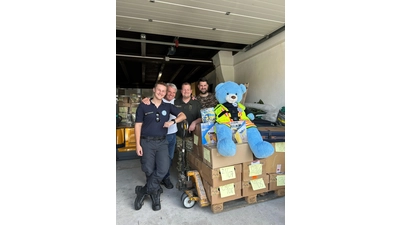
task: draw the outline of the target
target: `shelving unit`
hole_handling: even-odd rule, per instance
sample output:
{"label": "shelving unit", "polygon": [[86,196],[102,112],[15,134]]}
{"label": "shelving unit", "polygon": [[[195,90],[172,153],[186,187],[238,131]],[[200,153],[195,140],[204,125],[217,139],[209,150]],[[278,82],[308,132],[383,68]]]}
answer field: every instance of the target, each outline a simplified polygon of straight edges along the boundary
{"label": "shelving unit", "polygon": [[129,122],[128,118],[131,117],[132,124],[135,120],[135,115],[137,106],[140,104],[140,101],[143,95],[147,97],[152,95],[152,89],[148,89],[126,88],[117,88],[116,91],[116,101],[117,99],[116,108],[116,114],[122,117],[122,119],[121,123],[125,123]]}

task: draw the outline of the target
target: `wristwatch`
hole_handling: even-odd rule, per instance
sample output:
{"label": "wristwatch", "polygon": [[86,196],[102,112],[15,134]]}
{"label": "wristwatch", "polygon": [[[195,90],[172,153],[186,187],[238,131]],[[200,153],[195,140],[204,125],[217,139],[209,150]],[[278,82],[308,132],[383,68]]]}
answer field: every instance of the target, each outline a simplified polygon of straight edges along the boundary
{"label": "wristwatch", "polygon": [[176,123],[175,119],[170,120],[174,122],[174,124],[176,124]]}

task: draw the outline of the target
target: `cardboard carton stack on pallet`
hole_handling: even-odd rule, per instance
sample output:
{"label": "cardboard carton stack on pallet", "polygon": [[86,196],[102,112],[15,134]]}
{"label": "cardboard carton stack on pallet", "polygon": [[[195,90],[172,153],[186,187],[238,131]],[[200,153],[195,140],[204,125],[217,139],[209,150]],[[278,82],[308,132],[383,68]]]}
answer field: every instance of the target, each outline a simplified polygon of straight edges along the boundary
{"label": "cardboard carton stack on pallet", "polygon": [[136,109],[140,103],[140,101],[141,95],[135,94],[131,94],[129,95],[118,95],[117,100],[117,111],[118,109],[117,114],[122,117],[122,123],[130,123],[135,122],[133,118],[136,112]]}
{"label": "cardboard carton stack on pallet", "polygon": [[118,113],[116,113],[122,117],[122,121],[120,122],[126,123],[127,121],[127,115],[129,114],[129,110],[131,106],[131,103],[129,97],[119,97],[118,100]]}
{"label": "cardboard carton stack on pallet", "polygon": [[266,174],[270,175],[269,176],[269,191],[275,191],[279,197],[285,195],[285,142],[275,142],[271,144],[273,145],[275,150],[274,154],[267,158],[266,159],[265,168]]}
{"label": "cardboard carton stack on pallet", "polygon": [[[284,142],[278,143],[271,143],[275,146],[275,151],[273,155],[264,159],[255,159],[253,154],[247,142],[236,143],[237,150],[235,155],[231,157],[225,157],[219,154],[215,143],[207,143],[203,137],[209,133],[211,125],[204,123],[197,125],[194,134],[193,150],[187,154],[187,156],[190,168],[199,171],[208,199],[211,204],[213,212],[218,212],[223,210],[223,203],[243,198],[249,204],[257,202],[257,195],[272,191],[276,191],[278,196],[284,195],[284,173],[285,167],[284,158]],[[207,127],[207,129],[202,129],[202,125]],[[233,139],[235,137],[233,132]]]}

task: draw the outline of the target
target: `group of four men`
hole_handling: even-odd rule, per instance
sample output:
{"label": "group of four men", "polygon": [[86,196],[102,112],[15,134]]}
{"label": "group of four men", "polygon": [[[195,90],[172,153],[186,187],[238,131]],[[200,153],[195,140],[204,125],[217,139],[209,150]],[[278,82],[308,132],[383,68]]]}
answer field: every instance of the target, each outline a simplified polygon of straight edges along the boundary
{"label": "group of four men", "polygon": [[219,103],[213,94],[208,91],[208,82],[204,79],[199,79],[198,86],[200,93],[196,97],[192,97],[192,91],[190,83],[183,83],[181,89],[181,98],[175,99],[177,87],[171,83],[158,82],[153,89],[153,98],[144,98],[138,107],[136,112],[135,131],[137,149],[136,150],[138,156],[140,156],[142,170],[146,176],[146,184],[143,186],[136,186],[135,190],[136,196],[134,206],[136,210],[140,210],[144,203],[144,199],[149,195],[152,201],[152,210],[161,210],[160,195],[163,191],[160,184],[164,185],[168,189],[172,189],[173,185],[169,177],[170,175],[169,169],[173,162],[175,147],[177,143],[182,145],[183,128],[176,124],[185,120],[189,123],[188,132],[185,137],[191,138],[192,133],[195,129],[197,124],[202,122],[200,109],[214,107]]}

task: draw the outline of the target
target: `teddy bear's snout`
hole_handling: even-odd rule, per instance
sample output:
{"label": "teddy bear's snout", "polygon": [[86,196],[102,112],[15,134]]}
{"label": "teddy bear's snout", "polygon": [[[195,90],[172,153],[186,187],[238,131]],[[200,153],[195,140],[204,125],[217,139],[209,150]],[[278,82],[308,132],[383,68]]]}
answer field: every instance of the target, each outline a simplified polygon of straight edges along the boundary
{"label": "teddy bear's snout", "polygon": [[236,99],[236,96],[231,96],[232,99]]}

